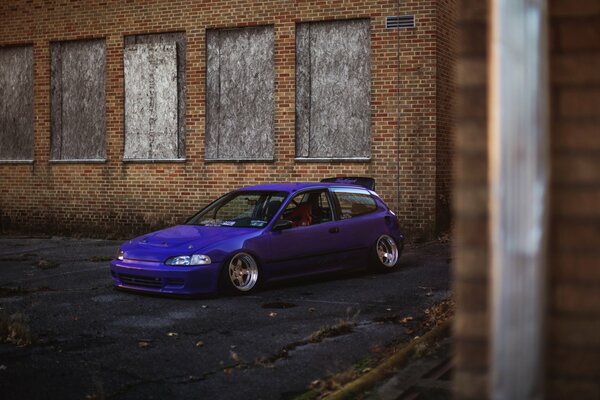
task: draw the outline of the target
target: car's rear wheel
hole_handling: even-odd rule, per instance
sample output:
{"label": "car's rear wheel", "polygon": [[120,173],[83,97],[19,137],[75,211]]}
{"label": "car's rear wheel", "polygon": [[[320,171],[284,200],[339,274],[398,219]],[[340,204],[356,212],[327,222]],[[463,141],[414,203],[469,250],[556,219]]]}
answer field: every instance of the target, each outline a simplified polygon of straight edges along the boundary
{"label": "car's rear wheel", "polygon": [[223,274],[222,279],[227,290],[233,293],[247,293],[258,287],[259,279],[259,269],[258,264],[254,258],[248,253],[240,252],[233,256],[223,270]]}
{"label": "car's rear wheel", "polygon": [[397,243],[391,236],[385,234],[380,236],[375,244],[373,262],[375,269],[382,271],[389,271],[393,270],[397,267],[400,253]]}

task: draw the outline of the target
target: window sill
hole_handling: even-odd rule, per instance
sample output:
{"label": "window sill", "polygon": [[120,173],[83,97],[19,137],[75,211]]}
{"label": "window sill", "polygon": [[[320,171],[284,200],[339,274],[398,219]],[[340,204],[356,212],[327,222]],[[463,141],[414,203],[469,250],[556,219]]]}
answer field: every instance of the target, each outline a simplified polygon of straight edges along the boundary
{"label": "window sill", "polygon": [[338,157],[320,158],[300,157],[296,157],[294,161],[301,162],[359,162],[357,163],[366,162],[370,162],[372,159],[369,157]]}
{"label": "window sill", "polygon": [[34,160],[0,160],[0,164],[33,164],[34,162]]}
{"label": "window sill", "polygon": [[210,163],[246,163],[244,162],[251,163],[271,163],[275,161],[275,159],[273,158],[269,158],[261,159],[257,158],[255,159],[205,159],[205,162]]}
{"label": "window sill", "polygon": [[179,158],[175,159],[122,159],[123,163],[184,163],[188,160],[185,158]]}
{"label": "window sill", "polygon": [[100,163],[106,163],[107,159],[55,159],[57,160],[51,159],[48,163],[55,164],[79,164]]}

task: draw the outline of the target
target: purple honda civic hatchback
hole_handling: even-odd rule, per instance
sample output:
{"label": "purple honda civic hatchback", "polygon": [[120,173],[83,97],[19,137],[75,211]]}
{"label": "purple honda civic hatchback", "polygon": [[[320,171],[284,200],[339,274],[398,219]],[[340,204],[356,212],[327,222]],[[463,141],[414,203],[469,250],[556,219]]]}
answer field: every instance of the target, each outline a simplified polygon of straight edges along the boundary
{"label": "purple honda civic hatchback", "polygon": [[[319,183],[279,183],[250,186],[228,193],[207,206],[189,219],[186,223],[144,235],[120,245],[117,256],[111,263],[112,280],[116,287],[146,292],[187,295],[216,293],[221,289],[234,293],[247,293],[268,282],[352,268],[369,267],[384,271],[395,270],[403,247],[403,239],[396,216],[372,189],[373,179],[344,178],[340,179],[327,179]],[[356,184],[366,182],[366,187]]]}

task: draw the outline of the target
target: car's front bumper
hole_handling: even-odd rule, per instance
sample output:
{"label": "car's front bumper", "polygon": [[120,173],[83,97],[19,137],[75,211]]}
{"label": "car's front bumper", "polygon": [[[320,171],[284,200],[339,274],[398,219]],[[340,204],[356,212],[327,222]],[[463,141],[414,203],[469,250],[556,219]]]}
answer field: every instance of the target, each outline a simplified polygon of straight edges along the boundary
{"label": "car's front bumper", "polygon": [[181,267],[167,266],[159,262],[151,262],[135,260],[113,260],[110,267],[113,284],[119,288],[154,293],[189,295],[217,293],[218,287],[220,264],[214,264],[190,267]]}

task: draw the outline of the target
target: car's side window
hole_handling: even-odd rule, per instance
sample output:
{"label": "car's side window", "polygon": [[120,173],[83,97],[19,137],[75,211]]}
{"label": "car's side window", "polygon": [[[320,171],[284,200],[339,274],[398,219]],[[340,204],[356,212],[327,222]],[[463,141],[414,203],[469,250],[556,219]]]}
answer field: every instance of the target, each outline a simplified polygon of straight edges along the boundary
{"label": "car's side window", "polygon": [[377,205],[375,201],[368,191],[357,189],[339,189],[337,188],[332,190],[338,203],[341,220],[353,218],[376,211],[377,209]]}
{"label": "car's side window", "polygon": [[286,207],[282,215],[282,219],[291,220],[294,227],[316,225],[322,223],[332,221],[332,210],[328,196],[326,191],[322,190],[305,192],[294,197]]}

